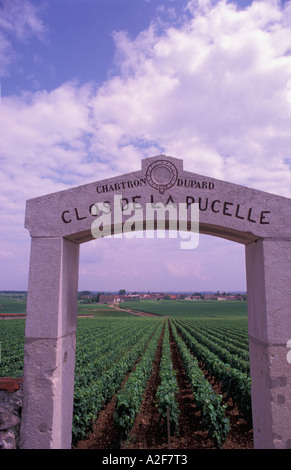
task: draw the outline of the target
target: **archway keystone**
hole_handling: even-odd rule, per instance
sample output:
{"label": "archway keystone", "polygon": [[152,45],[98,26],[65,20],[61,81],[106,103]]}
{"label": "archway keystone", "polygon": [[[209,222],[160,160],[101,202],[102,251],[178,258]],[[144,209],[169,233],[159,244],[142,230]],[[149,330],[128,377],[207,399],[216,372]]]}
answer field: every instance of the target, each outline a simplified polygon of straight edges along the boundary
{"label": "archway keystone", "polygon": [[[291,206],[290,199],[189,172],[183,169],[183,161],[176,158],[161,155],[142,160],[141,170],[127,174],[28,200],[26,206],[25,227],[29,230],[31,238],[31,251],[27,307],[24,371],[24,398],[21,428],[21,448],[70,448],[73,403],[79,253],[79,245],[94,239],[91,228],[98,215],[92,208],[97,203],[102,203],[113,209],[115,196],[119,195],[124,204],[132,202],[143,208],[149,203],[177,204],[184,203],[190,212],[192,202],[199,205],[199,233],[225,238],[245,245],[248,300],[248,315],[254,439],[255,448],[291,448],[290,424],[291,420],[291,364],[287,359],[289,350],[286,345],[291,338]],[[126,217],[122,212],[118,227],[115,219],[111,219],[105,233],[116,233],[122,231]],[[166,228],[169,228],[169,219],[166,214]],[[188,225],[190,231],[191,223],[189,214]],[[146,219],[142,227],[146,229]]]}

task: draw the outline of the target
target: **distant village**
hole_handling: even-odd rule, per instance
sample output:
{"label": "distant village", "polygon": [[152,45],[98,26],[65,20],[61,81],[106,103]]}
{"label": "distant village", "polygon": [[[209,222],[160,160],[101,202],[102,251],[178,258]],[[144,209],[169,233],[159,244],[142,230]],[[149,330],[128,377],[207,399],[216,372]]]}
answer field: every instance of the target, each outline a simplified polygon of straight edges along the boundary
{"label": "distant village", "polygon": [[114,294],[106,293],[101,293],[95,294],[87,291],[79,292],[79,301],[87,303],[97,302],[103,304],[111,304],[139,300],[182,300],[180,299],[191,301],[211,300],[218,301],[242,301],[247,300],[247,295],[242,293],[232,293],[220,292],[218,291],[214,293],[200,293],[196,292],[192,294],[188,294],[156,293],[142,293],[138,292],[128,293],[124,290],[120,290],[119,293]]}
{"label": "distant village", "polygon": [[[127,292],[122,288],[119,292],[113,293],[102,292],[80,291],[78,294],[78,301],[81,303],[91,303],[110,304],[139,300],[178,300],[199,301],[203,300],[226,301],[247,301],[247,294],[239,292],[237,293],[230,293],[215,291],[217,292],[194,292],[193,294],[185,293],[144,292]],[[27,296],[27,291],[18,291],[6,290],[4,291],[0,291],[0,298],[12,298],[16,300],[26,300]]]}

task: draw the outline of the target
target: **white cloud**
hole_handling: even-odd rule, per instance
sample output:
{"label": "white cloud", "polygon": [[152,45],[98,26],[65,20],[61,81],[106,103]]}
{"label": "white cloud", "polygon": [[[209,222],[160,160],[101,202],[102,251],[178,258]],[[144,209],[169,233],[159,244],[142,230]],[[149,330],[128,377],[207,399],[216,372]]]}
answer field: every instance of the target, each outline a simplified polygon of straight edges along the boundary
{"label": "white cloud", "polygon": [[0,30],[0,77],[2,77],[8,75],[8,71],[11,63],[14,59],[15,57],[15,53],[14,53],[10,43],[3,33]]}
{"label": "white cloud", "polygon": [[287,182],[276,187],[277,192],[288,193],[290,134],[291,107],[287,99],[287,84],[291,76],[291,39],[288,3],[284,11],[274,2],[255,2],[247,10],[237,10],[234,5],[222,1],[211,7],[209,2],[201,2],[199,9],[196,2],[188,2],[193,15],[180,27],[170,27],[161,34],[152,26],[132,41],[122,32],[115,34],[116,50],[121,72],[95,91],[94,84],[80,85],[76,82],[66,83],[51,92],[42,91],[1,100],[1,129],[4,136],[1,157],[6,159],[7,171],[32,170],[32,174],[65,184],[73,184],[98,171],[102,160],[102,172],[124,172],[138,169],[140,157],[162,152],[183,158],[187,169],[240,183],[273,188],[274,172]]}
{"label": "white cloud", "polygon": [[[98,91],[93,105],[97,130],[93,147],[104,157],[109,149],[113,149],[112,160],[118,160],[119,143],[151,142],[168,154],[182,157],[188,169],[232,181],[272,189],[285,195],[291,195],[289,187],[290,171],[285,159],[289,158],[291,110],[286,96],[286,87],[291,75],[291,65],[290,2],[283,10],[277,2],[255,2],[245,10],[239,10],[233,5],[222,1],[211,7],[210,2],[202,2],[198,9],[197,2],[189,2],[189,8],[195,15],[179,28],[172,26],[159,35],[153,25],[134,40],[130,40],[124,33],[115,34],[115,39],[121,74],[108,81]],[[284,180],[286,184],[273,186],[274,172]],[[229,168],[229,159],[236,163]],[[240,171],[235,171],[236,164]]]}
{"label": "white cloud", "polygon": [[[68,187],[139,169],[141,158],[163,153],[184,159],[184,169],[291,197],[291,163],[291,107],[288,101],[288,84],[291,78],[291,1],[282,6],[279,2],[269,0],[251,4],[247,9],[239,10],[234,4],[225,2],[193,1],[188,2],[188,13],[172,26],[152,25],[135,39],[131,39],[123,32],[115,33],[117,74],[97,89],[94,83],[80,85],[77,81],[65,83],[56,89],[3,98],[0,107],[0,142],[1,220],[8,221],[3,229],[7,239],[13,226],[18,234],[23,225],[25,199]],[[1,24],[3,41],[0,50],[0,74],[8,73],[14,52],[9,34],[14,34],[20,41],[26,41],[33,35],[43,37],[46,28],[40,19],[39,10],[28,1],[5,1]],[[131,270],[132,275],[140,268],[135,267]],[[2,252],[9,252],[4,245]]]}
{"label": "white cloud", "polygon": [[205,273],[205,267],[199,262],[195,259],[195,254],[194,252],[193,257],[190,264],[185,266],[185,261],[181,263],[177,255],[175,260],[171,262],[170,261],[166,262],[166,270],[169,275],[175,278],[179,278],[184,280],[184,282],[189,280],[191,278],[193,284],[198,281],[208,281],[211,279],[210,276]]}
{"label": "white cloud", "polygon": [[0,259],[2,260],[6,260],[13,259],[15,257],[14,253],[13,253],[10,251],[1,251],[0,254]]}
{"label": "white cloud", "polygon": [[20,60],[20,56],[14,49],[13,44],[15,40],[26,44],[31,38],[35,36],[39,39],[44,40],[47,30],[40,16],[41,14],[42,8],[40,4],[37,6],[29,0],[2,0],[0,6],[0,77],[6,76],[10,75],[10,69],[12,64]]}
{"label": "white cloud", "polygon": [[31,36],[35,35],[41,39],[46,31],[46,27],[40,17],[40,10],[41,12],[40,4],[37,6],[29,0],[2,0],[0,7],[1,14],[0,19],[0,28],[10,34],[14,34],[19,40],[24,41],[28,40]]}
{"label": "white cloud", "polygon": [[144,289],[153,291],[157,289],[166,290],[179,290],[183,291],[190,290],[234,290],[245,289],[244,252],[244,246],[222,239],[214,239],[210,236],[200,235],[199,245],[195,250],[180,250],[180,239],[171,239],[167,237],[159,239],[149,239],[145,233],[143,238],[129,240],[124,237],[120,239],[108,238],[97,240],[81,246],[80,257],[80,286],[95,290],[118,290],[123,287],[130,291]]}

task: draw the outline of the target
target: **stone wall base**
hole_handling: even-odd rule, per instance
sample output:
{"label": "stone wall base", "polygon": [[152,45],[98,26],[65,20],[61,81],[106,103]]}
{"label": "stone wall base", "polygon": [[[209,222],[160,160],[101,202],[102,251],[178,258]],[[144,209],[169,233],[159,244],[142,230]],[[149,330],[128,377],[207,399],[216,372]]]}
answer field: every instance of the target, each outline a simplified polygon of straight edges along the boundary
{"label": "stone wall base", "polygon": [[19,449],[19,440],[21,416],[23,395],[22,379],[17,379],[6,377],[0,378],[0,449]]}

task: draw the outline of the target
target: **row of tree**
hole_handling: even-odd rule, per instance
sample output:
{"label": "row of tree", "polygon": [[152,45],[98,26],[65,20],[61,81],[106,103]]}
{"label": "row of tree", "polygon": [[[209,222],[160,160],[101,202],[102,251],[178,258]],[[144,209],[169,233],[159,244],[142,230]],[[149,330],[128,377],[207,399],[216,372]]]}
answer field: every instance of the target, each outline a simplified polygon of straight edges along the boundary
{"label": "row of tree", "polygon": [[[84,303],[98,303],[100,295],[104,295],[106,293],[104,292],[92,293],[92,292],[88,290],[86,290],[78,292],[78,300],[83,302]],[[126,294],[126,290],[124,289],[120,289],[118,295],[124,295]]]}

